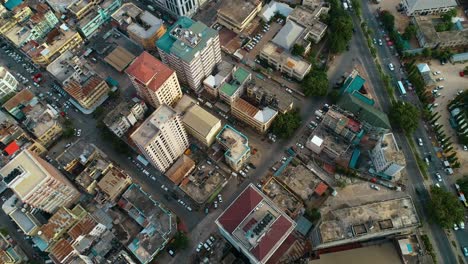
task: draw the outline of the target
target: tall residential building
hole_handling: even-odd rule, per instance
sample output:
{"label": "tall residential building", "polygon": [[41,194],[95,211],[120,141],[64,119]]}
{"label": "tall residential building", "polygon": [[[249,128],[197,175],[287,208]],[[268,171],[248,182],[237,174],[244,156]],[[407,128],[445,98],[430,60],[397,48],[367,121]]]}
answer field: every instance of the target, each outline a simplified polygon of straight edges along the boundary
{"label": "tall residential building", "polygon": [[190,16],[194,15],[198,8],[198,0],[154,0],[153,2],[158,6],[163,9],[167,11],[176,17],[183,16],[192,17]]}
{"label": "tall residential building", "polygon": [[167,105],[163,104],[157,109],[151,115],[142,125],[131,134],[131,138],[138,148],[152,164],[162,172],[165,172],[180,155],[182,155],[189,145],[188,138],[180,118],[174,110]]}
{"label": "tall residential building", "polygon": [[138,95],[151,105],[156,108],[163,104],[173,106],[182,96],[182,92],[175,72],[153,56],[147,52],[143,52],[140,56],[135,59],[131,65],[127,68],[126,72],[137,91]]}
{"label": "tall residential building", "polygon": [[168,65],[177,72],[177,75],[181,83],[188,85],[191,89],[198,92],[202,87],[202,81],[207,77],[211,75],[217,63],[221,62],[221,52],[218,32],[211,28],[200,22],[196,22],[186,17],[181,17],[156,43],[162,62]]}
{"label": "tall residential building", "polygon": [[16,90],[18,83],[14,76],[3,67],[0,67],[0,98],[2,98],[8,94],[16,91]]}
{"label": "tall residential building", "polygon": [[406,163],[403,152],[399,148],[395,139],[393,133],[387,133],[382,136],[374,148],[371,152],[371,157],[376,173],[382,177],[389,180],[394,180],[399,172],[405,167]]}
{"label": "tall residential building", "polygon": [[25,150],[19,154],[0,170],[0,174],[5,182],[12,190],[21,201],[34,207],[50,213],[54,212],[63,206],[68,207],[78,200],[80,196],[79,191],[53,166],[38,156],[27,150]]}
{"label": "tall residential building", "polygon": [[251,183],[242,192],[215,221],[222,236],[233,245],[236,249],[244,254],[249,259],[251,263],[261,264],[266,263],[275,263],[285,253],[283,245],[287,247],[286,240],[294,230],[297,224],[270,199]]}

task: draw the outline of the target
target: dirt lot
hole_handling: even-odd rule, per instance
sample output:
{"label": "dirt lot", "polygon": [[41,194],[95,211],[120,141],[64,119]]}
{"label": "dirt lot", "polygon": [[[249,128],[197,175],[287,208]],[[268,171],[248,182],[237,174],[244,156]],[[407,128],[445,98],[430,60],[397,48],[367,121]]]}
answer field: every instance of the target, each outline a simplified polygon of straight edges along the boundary
{"label": "dirt lot", "polygon": [[[445,77],[444,81],[437,83],[445,88],[439,92],[443,95],[435,99],[435,103],[438,103],[437,111],[441,114],[441,118],[437,121],[444,126],[444,131],[447,136],[452,138],[454,145],[454,149],[457,149],[459,159],[461,164],[468,164],[468,152],[463,151],[463,146],[457,144],[457,138],[455,130],[450,126],[449,119],[449,113],[447,107],[448,103],[454,98],[459,90],[464,90],[468,89],[468,77],[460,77],[458,72],[468,65],[468,63],[462,64],[457,64],[453,65],[449,63],[442,66],[437,60],[431,60],[433,61],[427,62],[430,67],[432,72],[437,71],[441,71],[441,74],[433,77]],[[468,174],[468,166],[462,166],[459,170],[460,175]]]}
{"label": "dirt lot", "polygon": [[375,12],[380,6],[381,10],[386,10],[390,12],[395,18],[395,26],[398,32],[404,32],[404,31],[410,20],[408,16],[405,15],[398,12],[397,9],[398,4],[402,1],[399,0],[385,0],[387,1],[382,1],[378,4],[369,4],[370,8]]}

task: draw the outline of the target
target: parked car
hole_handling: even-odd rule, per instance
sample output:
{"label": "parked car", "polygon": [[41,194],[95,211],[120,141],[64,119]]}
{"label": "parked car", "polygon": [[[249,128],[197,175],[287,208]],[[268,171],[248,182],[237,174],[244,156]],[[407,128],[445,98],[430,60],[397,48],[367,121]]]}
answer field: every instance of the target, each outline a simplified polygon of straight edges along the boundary
{"label": "parked car", "polygon": [[380,189],[380,187],[374,184],[371,184],[370,187],[375,190],[379,191]]}
{"label": "parked car", "polygon": [[439,174],[437,171],[436,176],[437,179],[440,183],[442,180],[440,173]]}
{"label": "parked car", "polygon": [[439,77],[441,78],[437,78],[436,81],[443,81],[446,79],[443,77]]}
{"label": "parked car", "polygon": [[418,142],[419,146],[423,146],[423,142],[421,138],[418,138]]}
{"label": "parked car", "polygon": [[388,67],[391,71],[394,71],[395,69],[393,64],[391,62],[390,64],[389,62]]}

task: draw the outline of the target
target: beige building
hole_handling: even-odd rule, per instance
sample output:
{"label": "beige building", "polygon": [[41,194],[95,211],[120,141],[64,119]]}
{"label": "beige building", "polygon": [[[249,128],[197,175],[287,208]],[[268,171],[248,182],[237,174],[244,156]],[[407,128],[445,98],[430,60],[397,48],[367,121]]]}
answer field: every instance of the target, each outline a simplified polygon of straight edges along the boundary
{"label": "beige building", "polygon": [[188,138],[180,118],[174,110],[165,104],[155,110],[140,127],[133,132],[130,137],[140,151],[154,166],[162,172],[165,172],[180,155],[182,155],[189,145]]}
{"label": "beige building", "polygon": [[92,109],[101,103],[105,96],[107,96],[110,91],[109,85],[101,78],[96,75],[94,75],[80,82],[74,79],[69,82],[63,89],[73,98],[85,109]]}
{"label": "beige building", "polygon": [[56,168],[41,158],[27,150],[24,150],[0,170],[0,173],[3,177],[5,182],[12,190],[21,201],[34,207],[50,213],[54,212],[63,206],[68,207],[78,200],[80,196],[79,192],[66,177],[59,172]]}
{"label": "beige building", "polygon": [[311,8],[304,6],[296,6],[286,19],[292,21],[303,27],[304,31],[300,37],[304,40],[310,40],[317,44],[322,38],[325,34],[327,29],[327,25],[320,21],[320,15],[328,13],[329,9],[328,5],[320,5],[315,8]]}
{"label": "beige building", "polygon": [[258,0],[233,0],[229,1],[225,1],[222,6],[218,9],[217,18],[217,22],[236,33],[242,32],[250,23],[262,9],[262,1]]}
{"label": "beige building", "polygon": [[67,9],[79,20],[86,16],[86,15],[92,11],[94,6],[98,5],[101,1],[99,0],[75,0],[69,5],[68,5]]}
{"label": "beige building", "polygon": [[216,66],[221,60],[221,51],[218,32],[202,23],[198,21],[194,21],[186,17],[180,17],[178,21],[172,26],[171,31],[166,32],[156,43],[160,57],[163,63],[169,66],[176,71],[180,82],[186,85],[191,89],[198,92],[203,88],[202,83],[205,78],[211,75]]}
{"label": "beige building", "polygon": [[97,185],[100,191],[103,195],[102,199],[113,202],[129,187],[132,182],[131,177],[123,170],[119,168],[112,166],[104,175]]}
{"label": "beige building", "polygon": [[198,105],[193,105],[185,114],[182,119],[184,126],[189,134],[190,134],[205,145],[210,146],[215,140],[217,134],[221,128],[221,120],[211,114]]}
{"label": "beige building", "polygon": [[18,82],[13,75],[9,72],[8,72],[6,68],[0,66],[0,98],[2,98],[10,93],[15,92],[17,88]]}
{"label": "beige building", "polygon": [[26,114],[26,119],[23,123],[28,129],[36,138],[38,143],[46,147],[50,146],[53,142],[61,136],[63,132],[62,126],[58,119],[59,117],[57,111],[49,105],[45,106],[41,104],[37,104],[30,109]]}
{"label": "beige building", "polygon": [[145,102],[138,98],[134,98],[128,102],[123,102],[119,104],[105,116],[103,122],[116,136],[121,137],[131,128],[138,122],[144,119],[144,116],[148,108],[145,103]]}
{"label": "beige building", "polygon": [[172,106],[182,97],[182,92],[175,71],[174,71],[146,51],[139,56],[134,61],[127,69],[126,72],[137,91],[138,95],[151,105],[156,108],[164,104]]}
{"label": "beige building", "polygon": [[112,15],[113,20],[123,29],[127,31],[129,37],[146,49],[154,49],[156,41],[167,31],[162,20],[156,17],[149,12],[142,10],[132,3],[125,3],[122,7],[115,11]]}
{"label": "beige building", "polygon": [[231,112],[234,117],[254,128],[257,132],[262,133],[266,133],[270,127],[278,113],[279,112],[268,107],[264,107],[263,109],[259,109],[241,98],[237,98],[231,105]]}
{"label": "beige building", "polygon": [[55,28],[48,33],[43,43],[39,43],[35,41],[30,41],[25,44],[21,49],[31,58],[33,62],[39,64],[37,65],[45,66],[52,62],[56,58],[62,54],[69,50],[73,52],[77,52],[84,42],[82,38],[79,33],[70,29],[66,24],[62,24],[59,28]]}
{"label": "beige building", "polygon": [[14,10],[10,11],[6,9],[3,5],[0,5],[0,34],[5,35],[14,27],[19,23],[25,23],[33,14],[32,10],[31,9],[28,5],[23,3],[15,8]]}
{"label": "beige building", "polygon": [[265,60],[277,70],[290,76],[298,80],[302,80],[308,73],[311,69],[311,64],[300,58],[292,56],[288,51],[283,48],[278,46],[271,42],[267,42],[264,46],[260,53],[260,58]]}

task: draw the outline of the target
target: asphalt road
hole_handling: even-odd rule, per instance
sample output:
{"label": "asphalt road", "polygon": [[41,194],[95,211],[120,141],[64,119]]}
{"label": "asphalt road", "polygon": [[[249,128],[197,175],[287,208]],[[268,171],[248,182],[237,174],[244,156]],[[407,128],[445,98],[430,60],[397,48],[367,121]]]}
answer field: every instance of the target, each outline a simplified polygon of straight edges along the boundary
{"label": "asphalt road", "polygon": [[[406,169],[409,181],[408,192],[412,197],[420,217],[423,222],[428,222],[427,208],[425,206],[429,198],[429,194],[427,188],[424,184],[424,180],[417,166],[416,161],[406,137],[400,132],[394,131],[395,137],[406,158]],[[456,263],[456,258],[453,252],[451,244],[443,229],[430,222],[426,231],[432,232],[431,236],[435,241],[435,246],[438,252],[438,257],[445,263]],[[406,77],[403,71],[400,71],[400,62],[386,44],[382,46],[377,46],[377,54],[380,61],[385,72],[392,77],[392,84],[396,86],[396,81]],[[428,171],[434,184],[436,180],[434,177],[435,171],[444,174],[440,167],[441,162],[437,157],[434,148],[421,120],[420,125],[413,135],[414,138],[421,138],[423,142],[423,146],[421,156],[432,155],[432,161],[429,166]],[[365,20],[376,36],[376,38],[383,38],[382,28],[380,28],[375,18],[375,14],[371,13],[367,1],[362,1],[363,5],[362,13]],[[378,85],[374,85],[375,92],[384,111],[388,112],[390,108],[390,101],[381,79],[378,77]],[[404,97],[398,96],[406,102],[419,105],[417,97],[414,93],[410,92]],[[390,71],[387,65],[391,62],[395,67],[395,71]],[[365,48],[368,54],[361,57],[368,57],[372,59],[369,49]],[[369,74],[372,76],[379,76],[375,67],[370,67],[375,70],[375,74]],[[442,186],[446,186],[447,182],[445,174]],[[361,29],[359,29],[359,35],[365,40],[364,36]],[[416,189],[420,190],[420,195],[416,194]]]}

